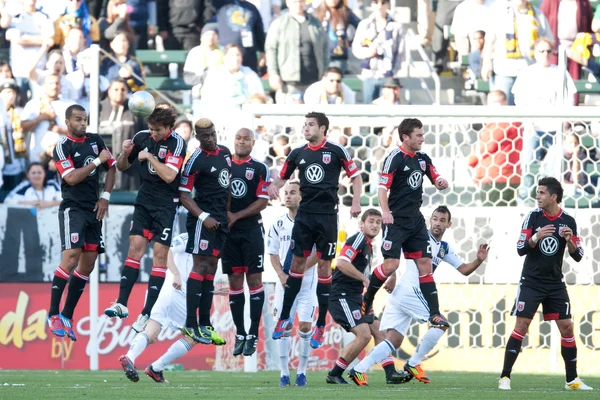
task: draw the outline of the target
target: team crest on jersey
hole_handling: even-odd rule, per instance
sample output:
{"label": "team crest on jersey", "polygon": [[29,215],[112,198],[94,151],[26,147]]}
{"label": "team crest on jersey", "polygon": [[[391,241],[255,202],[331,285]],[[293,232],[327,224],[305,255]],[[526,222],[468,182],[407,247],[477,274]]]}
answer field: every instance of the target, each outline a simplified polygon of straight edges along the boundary
{"label": "team crest on jersey", "polygon": [[204,251],[205,250],[208,248],[208,243],[210,243],[206,240],[201,240],[200,243],[200,249]]}
{"label": "team crest on jersey", "polygon": [[517,311],[522,312],[524,310],[525,306],[525,302],[523,301],[519,301],[517,305]]}
{"label": "team crest on jersey", "polygon": [[439,257],[442,258],[445,256],[445,251],[444,247],[440,247],[439,253]]}
{"label": "team crest on jersey", "polygon": [[278,220],[277,223],[277,227],[280,228],[283,226],[283,222],[282,220]]}
{"label": "team crest on jersey", "polygon": [[91,145],[92,149],[97,156],[99,154],[99,150],[97,145],[96,143],[92,143]]}
{"label": "team crest on jersey", "polygon": [[245,176],[247,180],[252,180],[254,175],[254,169],[248,168],[246,170]]}
{"label": "team crest on jersey", "polygon": [[133,227],[134,223],[133,221],[130,222],[130,226],[129,230],[131,231]]}
{"label": "team crest on jersey", "polygon": [[387,240],[384,241],[382,246],[384,250],[388,251],[390,250],[392,246],[392,242]]}
{"label": "team crest on jersey", "polygon": [[227,163],[230,168],[231,166],[231,160],[229,156],[226,156],[225,158]]}
{"label": "team crest on jersey", "polygon": [[354,310],[353,309],[352,314],[355,320],[360,320],[362,316],[361,311],[359,310]]}
{"label": "team crest on jersey", "polygon": [[79,241],[79,237],[78,233],[72,233],[70,239],[72,243],[77,243]]}
{"label": "team crest on jersey", "polygon": [[161,147],[159,150],[158,155],[159,158],[165,158],[167,153],[167,149],[165,147]]}
{"label": "team crest on jersey", "polygon": [[419,160],[419,164],[422,170],[425,171],[426,169],[426,162],[422,160]]}
{"label": "team crest on jersey", "polygon": [[322,159],[323,161],[323,163],[328,164],[331,162],[331,154],[329,153],[323,153]]}

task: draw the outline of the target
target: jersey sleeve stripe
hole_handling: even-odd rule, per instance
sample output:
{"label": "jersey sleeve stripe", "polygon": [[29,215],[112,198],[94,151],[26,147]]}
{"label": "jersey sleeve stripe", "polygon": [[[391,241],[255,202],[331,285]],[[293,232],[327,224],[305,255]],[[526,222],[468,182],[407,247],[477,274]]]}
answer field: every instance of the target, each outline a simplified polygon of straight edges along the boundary
{"label": "jersey sleeve stripe", "polygon": [[364,239],[364,234],[363,232],[359,232],[355,240],[352,245],[353,248],[358,250]]}
{"label": "jersey sleeve stripe", "polygon": [[527,229],[529,224],[530,217],[531,217],[533,213],[537,211],[537,208],[536,210],[530,211],[525,219],[523,224],[522,229]]}
{"label": "jersey sleeve stripe", "polygon": [[186,164],[184,173],[187,175],[189,175],[192,167],[196,159],[200,154],[201,153],[201,149],[199,148],[197,149],[196,149]]}
{"label": "jersey sleeve stripe", "polygon": [[327,140],[327,143],[331,144],[341,149],[347,161],[352,161],[352,158],[351,158],[349,153],[346,148],[341,145],[337,143],[335,143],[329,140]]}
{"label": "jersey sleeve stripe", "polygon": [[57,154],[58,155],[60,160],[64,160],[66,159],[66,155],[65,157],[63,146],[67,139],[67,137],[63,137],[56,146],[56,150]]}
{"label": "jersey sleeve stripe", "polygon": [[253,161],[257,163],[262,165],[265,169],[266,173],[265,178],[265,182],[270,183],[271,178],[270,177],[270,171],[267,165],[264,163],[254,158],[252,158]]}
{"label": "jersey sleeve stripe", "polygon": [[184,140],[177,134],[174,135],[174,136],[177,140],[177,145],[174,154],[176,156],[181,156],[181,153],[183,149]]}
{"label": "jersey sleeve stripe", "polygon": [[400,152],[401,151],[397,148],[389,155],[384,165],[383,171],[382,172],[389,175],[391,166],[393,160]]}

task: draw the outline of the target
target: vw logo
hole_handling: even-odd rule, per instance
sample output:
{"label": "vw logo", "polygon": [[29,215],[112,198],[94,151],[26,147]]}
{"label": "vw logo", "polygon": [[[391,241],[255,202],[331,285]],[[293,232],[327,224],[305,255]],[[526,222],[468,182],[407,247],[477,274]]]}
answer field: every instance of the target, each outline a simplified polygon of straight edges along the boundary
{"label": "vw logo", "polygon": [[317,163],[309,165],[305,171],[306,180],[307,179],[310,183],[314,184],[319,183],[323,180],[324,176],[324,171],[322,166],[318,164],[315,164]]}
{"label": "vw logo", "polygon": [[[95,158],[96,157],[89,156],[85,159],[84,164],[84,166],[86,166],[90,163],[92,163]],[[97,170],[98,169],[94,169],[89,175],[90,176],[94,176],[96,174]]]}
{"label": "vw logo", "polygon": [[421,185],[422,181],[422,176],[421,172],[417,171],[413,171],[407,180],[410,187],[414,190],[418,189]]}
{"label": "vw logo", "polygon": [[[148,161],[146,161],[147,163],[148,170],[150,174],[155,175],[157,174],[151,163]],[[154,157],[155,159],[159,159],[155,156]]]}
{"label": "vw logo", "polygon": [[230,180],[229,171],[225,168],[220,171],[218,181],[221,186],[225,188],[229,188]]}
{"label": "vw logo", "polygon": [[540,245],[539,243],[540,249],[540,250],[544,255],[548,256],[552,256],[556,254],[559,248],[559,243],[557,238],[553,236],[549,236],[541,240]]}
{"label": "vw logo", "polygon": [[247,190],[247,186],[246,184],[242,179],[236,178],[231,181],[231,195],[235,198],[241,198],[246,194]]}

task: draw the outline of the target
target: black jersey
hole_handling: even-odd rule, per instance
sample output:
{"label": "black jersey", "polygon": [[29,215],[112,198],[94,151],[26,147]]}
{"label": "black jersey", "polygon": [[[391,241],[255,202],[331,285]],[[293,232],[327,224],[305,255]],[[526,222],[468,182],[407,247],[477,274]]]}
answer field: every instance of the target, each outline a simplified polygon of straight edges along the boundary
{"label": "black jersey", "polygon": [[[372,245],[363,232],[359,232],[348,238],[338,257],[339,259],[344,260],[352,264],[359,272],[363,273],[366,277],[370,276],[372,254]],[[345,295],[357,295],[362,296],[364,286],[362,281],[353,278],[346,275],[338,269],[335,269],[333,273],[332,282],[331,296],[336,297],[345,293]]]}
{"label": "black jersey", "polygon": [[385,158],[383,170],[381,174],[379,187],[389,190],[389,209],[394,217],[414,217],[420,215],[420,208],[422,204],[423,193],[422,182],[425,174],[433,184],[440,177],[429,156],[422,152],[408,153],[400,147],[397,147]]}
{"label": "black jersey", "polygon": [[[76,169],[84,167],[98,157],[101,151],[107,148],[102,138],[97,134],[86,134],[81,138],[75,138],[67,135],[60,140],[56,146],[53,153],[53,158],[58,171],[63,178]],[[63,179],[61,185],[62,197],[61,208],[76,207],[86,209],[93,209],[99,198],[99,176],[97,168],[81,182],[75,185],[71,186]],[[113,167],[116,162],[112,157],[106,162],[100,166],[107,170]]]}
{"label": "black jersey", "polygon": [[[238,212],[247,208],[259,198],[269,199],[268,190],[270,179],[270,175],[268,167],[263,163],[249,156],[246,160],[238,161],[232,159],[233,163],[231,169],[231,212]],[[260,212],[258,214],[239,220],[232,226],[232,229],[249,229],[263,222]]]}
{"label": "black jersey", "polygon": [[342,168],[344,168],[348,177],[353,178],[359,175],[359,171],[346,149],[342,146],[325,139],[320,145],[313,147],[308,143],[293,150],[288,156],[280,173],[280,179],[289,179],[297,167],[299,171],[300,190],[302,194],[302,199],[299,207],[299,211],[322,214],[327,213],[333,213],[337,211],[338,200],[339,176]]}
{"label": "black jersey", "polygon": [[195,193],[194,200],[201,210],[210,213],[211,217],[221,223],[221,227],[227,228],[227,204],[229,196],[230,187],[231,165],[231,154],[228,148],[224,146],[218,145],[216,150],[211,152],[201,148],[196,149],[187,162],[184,168],[180,183],[179,190],[190,192],[195,188]]}
{"label": "black jersey", "polygon": [[[576,221],[562,209],[557,216],[549,216],[543,209],[535,209],[529,213],[524,222],[517,245],[517,250],[520,256],[526,255],[521,276],[521,283],[529,286],[541,283],[559,283],[563,281],[562,267],[565,249],[567,244],[560,231],[564,227],[569,227],[573,233],[573,240],[577,247],[575,252],[570,254],[573,259],[578,262],[582,259],[584,252],[578,235]],[[553,235],[539,240],[535,247],[530,248],[528,241],[538,230],[547,225],[554,225],[556,229]]]}
{"label": "black jersey", "polygon": [[178,188],[180,177],[180,172],[186,152],[186,143],[178,134],[173,131],[158,143],[151,137],[149,129],[136,133],[133,138],[133,149],[128,157],[129,163],[133,163],[137,159],[139,152],[144,150],[149,152],[157,159],[178,173],[175,179],[170,183],[166,183],[156,172],[148,160],[141,161],[140,173],[142,181],[135,204],[143,204],[146,206],[169,206],[177,205],[179,201]]}

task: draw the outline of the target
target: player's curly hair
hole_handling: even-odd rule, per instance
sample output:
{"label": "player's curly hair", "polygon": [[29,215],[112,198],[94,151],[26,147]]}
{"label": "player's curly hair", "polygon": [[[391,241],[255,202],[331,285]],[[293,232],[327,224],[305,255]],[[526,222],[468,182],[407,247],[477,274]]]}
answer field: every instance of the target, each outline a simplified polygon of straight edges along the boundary
{"label": "player's curly hair", "polygon": [[327,132],[329,128],[329,120],[325,114],[324,113],[316,112],[310,112],[305,115],[305,118],[314,118],[317,120],[317,124],[320,129],[321,126],[325,126],[325,130],[324,134],[327,135]]}
{"label": "player's curly hair", "polygon": [[173,107],[170,106],[166,107],[156,107],[152,113],[148,116],[146,120],[148,124],[155,125],[164,126],[172,129],[178,117],[177,111]]}
{"label": "player's curly hair", "polygon": [[403,141],[403,134],[410,138],[412,133],[415,129],[419,129],[423,128],[423,124],[419,119],[415,118],[406,118],[401,121],[398,127],[398,132],[400,140]]}

